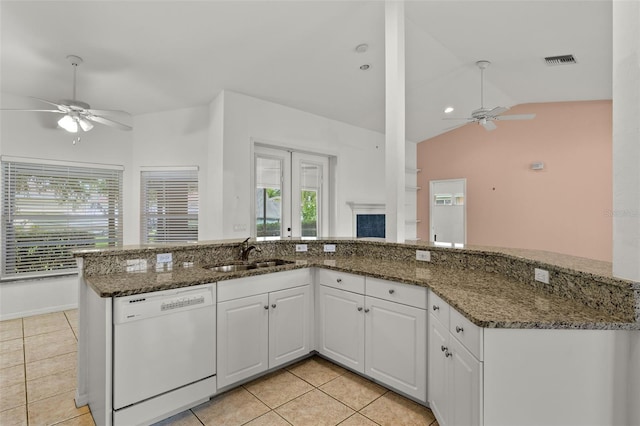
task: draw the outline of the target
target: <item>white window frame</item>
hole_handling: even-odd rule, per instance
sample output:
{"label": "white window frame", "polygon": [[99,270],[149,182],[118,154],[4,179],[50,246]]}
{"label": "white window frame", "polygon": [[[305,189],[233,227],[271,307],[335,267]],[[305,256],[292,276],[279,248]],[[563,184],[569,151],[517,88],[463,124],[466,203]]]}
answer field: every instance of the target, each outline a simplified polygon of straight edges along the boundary
{"label": "white window frame", "polygon": [[[169,167],[140,167],[140,238],[141,244],[153,244],[198,242],[199,226],[199,166],[171,166]],[[162,205],[163,208],[170,207],[181,209],[176,203],[183,203],[188,209],[184,212],[156,213],[151,212],[147,196],[149,188],[147,184],[154,182],[157,188],[172,189],[168,203]],[[150,232],[153,227],[149,224],[153,219],[165,221],[165,232],[162,236],[156,235],[152,241]],[[195,236],[191,225],[184,226],[185,221],[189,223],[195,221]],[[196,191],[195,196],[190,191],[195,183]],[[180,187],[185,183],[186,187]]]}
{"label": "white window frame", "polygon": [[[117,165],[73,162],[6,156],[2,156],[2,197],[0,213],[2,240],[0,280],[13,280],[73,274],[77,273],[76,262],[71,250],[121,246],[123,238],[123,216],[122,211],[124,167]],[[92,179],[98,179],[102,182],[107,182],[107,190],[102,194],[82,191]],[[66,203],[53,190],[49,190],[51,182],[58,182],[70,191]],[[23,232],[40,231],[39,239],[19,241],[15,236],[19,229]],[[32,187],[17,198],[16,184],[18,178],[24,178],[31,175],[30,180],[23,180]],[[46,185],[34,175],[50,179]],[[71,197],[88,196],[84,199],[71,201]],[[22,267],[18,259],[22,255],[25,259]],[[28,247],[26,254],[20,254],[20,249]]]}

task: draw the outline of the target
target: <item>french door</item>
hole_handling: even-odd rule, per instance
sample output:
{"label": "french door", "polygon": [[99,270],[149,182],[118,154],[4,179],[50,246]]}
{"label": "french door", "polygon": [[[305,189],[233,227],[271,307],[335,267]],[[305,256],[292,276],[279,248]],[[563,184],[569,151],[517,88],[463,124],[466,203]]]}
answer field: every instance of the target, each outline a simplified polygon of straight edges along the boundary
{"label": "french door", "polygon": [[329,201],[325,182],[328,175],[329,164],[328,157],[324,156],[256,145],[254,151],[254,217],[252,233],[256,238],[275,239],[286,237],[296,237],[311,238],[325,236],[329,229]]}

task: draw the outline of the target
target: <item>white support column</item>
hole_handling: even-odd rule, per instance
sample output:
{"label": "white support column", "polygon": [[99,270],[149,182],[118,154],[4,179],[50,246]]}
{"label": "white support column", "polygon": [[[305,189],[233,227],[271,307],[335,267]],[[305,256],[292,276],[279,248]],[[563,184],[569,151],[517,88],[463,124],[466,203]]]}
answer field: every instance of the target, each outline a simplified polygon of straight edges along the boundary
{"label": "white support column", "polygon": [[[640,174],[639,170],[640,158],[640,1],[614,0],[613,5],[613,156],[613,276],[640,282]],[[640,424],[640,337],[640,331],[633,331],[629,336],[630,340],[629,363],[627,376],[627,424]],[[640,298],[640,291],[636,290],[636,298]],[[636,307],[640,302],[636,299]]]}
{"label": "white support column", "polygon": [[640,175],[638,171],[640,162],[640,1],[613,1],[613,8],[613,210],[612,214],[613,224],[613,272],[615,276],[640,282]]}
{"label": "white support column", "polygon": [[404,25],[404,1],[385,1],[385,151],[386,213],[386,241],[391,242],[404,242],[405,236],[405,115],[405,48]]}

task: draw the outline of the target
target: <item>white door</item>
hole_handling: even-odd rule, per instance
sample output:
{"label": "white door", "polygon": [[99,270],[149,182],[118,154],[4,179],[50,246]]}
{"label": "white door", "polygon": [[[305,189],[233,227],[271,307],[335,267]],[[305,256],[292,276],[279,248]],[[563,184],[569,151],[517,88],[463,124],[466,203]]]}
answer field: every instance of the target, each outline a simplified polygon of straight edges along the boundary
{"label": "white door", "polygon": [[327,236],[329,228],[329,204],[327,194],[326,175],[329,168],[328,157],[294,152],[292,156],[292,236],[313,237]]}
{"label": "white door", "polygon": [[450,180],[438,180],[430,181],[430,242],[466,244],[466,179],[452,179]]}
{"label": "white door", "polygon": [[477,426],[482,424],[481,413],[481,396],[482,364],[459,342],[454,338],[450,338],[450,351],[452,355],[450,358],[450,391],[449,396],[450,400],[454,402],[449,413],[451,426]]}
{"label": "white door", "polygon": [[269,294],[269,368],[272,368],[308,354],[310,350],[310,317],[313,311],[310,306],[311,294],[310,285],[303,286],[274,292]]}
{"label": "white door", "polygon": [[364,332],[364,296],[362,295],[321,285],[319,289],[319,352],[331,359],[361,373],[364,373]]}
{"label": "white door", "polygon": [[328,235],[330,223],[329,216],[329,187],[328,183],[329,161],[327,156],[296,152],[268,147],[256,144],[254,148],[254,190],[252,235],[262,239],[278,239],[284,237],[301,237],[314,238]]}
{"label": "white door", "polygon": [[440,425],[445,426],[449,425],[448,412],[448,367],[450,363],[449,357],[447,357],[448,349],[449,331],[439,321],[435,316],[429,315],[429,335],[428,374],[428,388],[429,404]]}
{"label": "white door", "polygon": [[268,341],[269,301],[268,294],[262,294],[219,303],[217,312],[218,350],[217,380],[219,389],[259,373],[268,369]]}
{"label": "white door", "polygon": [[426,373],[427,366],[426,351],[427,328],[426,310],[371,297],[365,297],[365,374],[426,403],[427,378]]}

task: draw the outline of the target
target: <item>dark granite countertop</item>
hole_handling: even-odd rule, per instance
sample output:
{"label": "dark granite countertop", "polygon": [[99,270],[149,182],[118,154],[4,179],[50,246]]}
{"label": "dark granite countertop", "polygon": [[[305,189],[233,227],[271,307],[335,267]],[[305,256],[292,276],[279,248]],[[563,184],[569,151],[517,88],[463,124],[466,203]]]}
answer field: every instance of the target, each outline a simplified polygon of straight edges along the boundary
{"label": "dark granite countertop", "polygon": [[171,271],[124,273],[84,276],[85,281],[102,297],[115,297],[163,290],[307,267],[319,267],[427,287],[432,290],[478,326],[489,328],[588,329],[640,329],[634,319],[621,314],[588,307],[576,301],[539,291],[529,285],[506,277],[498,273],[448,267],[419,262],[372,259],[361,256],[327,258],[321,257],[302,260],[291,258],[296,263],[276,267],[229,273],[219,273],[198,266],[188,267],[174,267]]}

